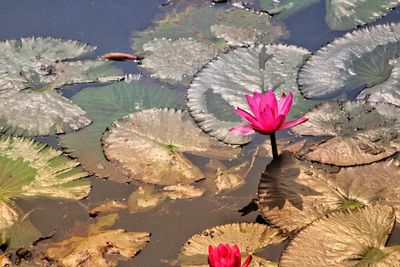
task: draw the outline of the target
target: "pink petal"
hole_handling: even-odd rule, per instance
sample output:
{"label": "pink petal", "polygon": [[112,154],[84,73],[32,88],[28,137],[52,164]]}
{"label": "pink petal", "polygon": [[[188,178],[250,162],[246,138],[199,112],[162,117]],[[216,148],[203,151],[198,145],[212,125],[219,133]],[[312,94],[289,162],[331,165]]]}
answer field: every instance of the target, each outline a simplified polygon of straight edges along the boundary
{"label": "pink petal", "polygon": [[288,122],[284,122],[279,128],[279,130],[282,130],[290,128],[302,123],[306,122],[309,119],[307,118],[301,118]]}
{"label": "pink petal", "polygon": [[260,121],[259,123],[257,119],[251,114],[244,110],[240,108],[237,108],[234,110],[236,114],[237,114],[245,120],[251,124],[256,127],[261,127]]}
{"label": "pink petal", "polygon": [[255,130],[249,125],[238,125],[240,126],[236,126],[230,129],[229,132],[240,135],[250,135],[255,133]]}
{"label": "pink petal", "polygon": [[249,106],[255,117],[257,117],[258,116],[260,111],[259,106],[259,102],[258,104],[256,99],[255,101],[255,97],[251,97],[251,96],[246,94],[246,98]]}
{"label": "pink petal", "polygon": [[278,105],[277,100],[275,94],[272,90],[268,90],[267,93],[262,95],[262,100],[261,98],[260,106],[262,107],[262,111],[264,111],[264,108],[268,106],[272,109],[271,110],[273,117],[276,117],[278,113]]}
{"label": "pink petal", "polygon": [[280,100],[279,101],[278,106],[278,110],[279,114],[281,114],[287,116],[291,108],[292,105],[293,95],[291,91],[287,97],[285,94],[282,94],[282,96]]}
{"label": "pink petal", "polygon": [[269,134],[276,131],[279,127],[282,122],[282,117],[280,116],[276,117],[278,118],[273,117],[272,112],[272,108],[268,106],[266,107],[266,111],[261,113],[260,116],[259,121],[261,122],[262,126],[262,132],[266,134]]}
{"label": "pink petal", "polygon": [[252,258],[252,255],[248,255],[245,261],[242,265],[241,267],[248,267],[251,262]]}

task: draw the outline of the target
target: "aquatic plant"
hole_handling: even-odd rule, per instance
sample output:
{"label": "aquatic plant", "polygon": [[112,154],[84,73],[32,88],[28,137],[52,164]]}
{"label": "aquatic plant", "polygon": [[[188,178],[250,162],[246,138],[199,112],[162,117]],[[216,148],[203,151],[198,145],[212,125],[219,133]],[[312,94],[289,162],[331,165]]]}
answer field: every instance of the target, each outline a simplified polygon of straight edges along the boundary
{"label": "aquatic plant", "polygon": [[236,126],[230,129],[230,132],[242,135],[249,135],[257,132],[263,134],[270,136],[273,155],[274,158],[278,158],[278,155],[276,141],[275,132],[279,130],[284,130],[302,123],[306,122],[308,118],[299,118],[285,123],[285,121],[292,105],[293,95],[290,91],[288,97],[283,93],[279,101],[276,98],[275,93],[271,90],[269,90],[265,93],[254,92],[252,97],[246,94],[246,98],[252,113],[252,114],[243,109],[239,108],[234,109],[236,113],[245,120],[251,124],[249,125],[242,125]]}
{"label": "aquatic plant", "polygon": [[214,247],[211,244],[207,250],[209,251],[208,260],[210,267],[247,267],[250,263],[253,257],[250,255],[247,256],[245,262],[241,266],[241,258],[240,251],[237,245],[230,246],[229,244],[220,244]]}

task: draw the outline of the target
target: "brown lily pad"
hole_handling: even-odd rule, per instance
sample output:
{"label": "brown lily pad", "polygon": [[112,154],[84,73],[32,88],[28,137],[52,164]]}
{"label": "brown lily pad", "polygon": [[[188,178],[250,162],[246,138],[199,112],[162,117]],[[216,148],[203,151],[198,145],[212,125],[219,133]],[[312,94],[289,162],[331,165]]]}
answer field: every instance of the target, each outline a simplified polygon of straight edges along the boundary
{"label": "brown lily pad", "polygon": [[240,148],[235,148],[222,144],[215,140],[211,139],[198,128],[186,112],[164,109],[152,109],[133,113],[113,123],[105,133],[102,140],[105,156],[118,168],[125,171],[132,178],[148,183],[163,185],[186,184],[190,184],[204,177],[200,169],[196,166],[184,156],[183,152],[187,152],[192,154],[226,159],[234,157],[240,152]]}

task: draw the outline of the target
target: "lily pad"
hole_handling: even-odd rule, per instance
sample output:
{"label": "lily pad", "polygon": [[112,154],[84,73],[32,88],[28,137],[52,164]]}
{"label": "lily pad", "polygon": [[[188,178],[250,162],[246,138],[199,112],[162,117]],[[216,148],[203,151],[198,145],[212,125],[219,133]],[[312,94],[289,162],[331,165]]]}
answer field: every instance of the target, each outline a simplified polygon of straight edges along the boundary
{"label": "lily pad", "polygon": [[156,19],[151,27],[142,32],[134,32],[133,47],[136,53],[145,53],[143,67],[152,72],[154,76],[174,82],[183,82],[188,84],[195,73],[210,60],[216,56],[217,52],[225,52],[229,46],[241,46],[253,44],[261,40],[266,43],[273,43],[286,34],[284,28],[280,25],[273,25],[267,14],[261,14],[231,7],[222,9],[210,7],[208,3],[195,1],[185,1],[184,4],[179,4],[163,17]]}
{"label": "lily pad", "polygon": [[366,164],[386,158],[394,154],[400,150],[400,137],[398,130],[400,126],[398,118],[399,107],[383,104],[373,104],[366,102],[327,102],[317,107],[304,115],[309,119],[309,121],[292,129],[293,133],[304,135],[326,135],[335,137],[325,142],[319,143],[303,155],[306,159],[339,166],[351,166],[355,165]]}
{"label": "lily pad", "polygon": [[176,185],[172,185],[166,186],[163,189],[168,197],[175,200],[178,199],[190,199],[199,197],[203,195],[205,191],[202,189],[196,188],[195,186],[191,185],[185,185],[180,184]]}
{"label": "lily pad", "polygon": [[368,165],[344,168],[323,168],[319,165],[297,159],[290,153],[284,152],[268,166],[261,179],[258,191],[260,211],[271,223],[289,232],[298,230],[319,218],[336,211],[353,209],[373,204],[393,205],[400,216],[398,193],[400,189],[400,182],[398,178],[400,173],[399,163],[395,160],[382,161]]}
{"label": "lily pad", "polygon": [[189,82],[192,76],[214,57],[216,56],[216,51],[210,45],[190,39],[180,39],[173,41],[165,39],[155,39],[143,45],[144,52],[151,52],[142,62],[141,66],[153,73],[152,76],[163,79],[169,79],[177,81],[184,81]]}
{"label": "lily pad", "polygon": [[107,62],[99,61],[66,61],[86,54],[96,49],[85,44],[74,41],[65,41],[60,39],[42,38],[25,38],[18,40],[9,40],[0,43],[0,62],[2,66],[0,70],[0,131],[15,135],[33,136],[40,135],[49,135],[74,131],[86,126],[91,122],[85,115],[84,111],[67,99],[53,91],[67,84],[114,80],[122,78],[122,73]]}
{"label": "lily pad", "polygon": [[[207,262],[208,256],[208,246],[211,245],[215,246],[220,244],[220,243],[233,245],[236,244],[242,254],[242,257],[247,257],[248,254],[256,253],[269,245],[274,245],[280,243],[287,238],[282,236],[280,230],[262,224],[252,223],[236,223],[213,227],[191,237],[181,249],[178,259],[178,263],[182,266],[208,266]],[[262,258],[254,254],[252,262],[249,266],[277,266],[277,264]],[[266,265],[259,264],[261,262]]]}
{"label": "lily pad", "polygon": [[268,88],[273,89],[277,94],[293,92],[294,96],[294,101],[290,116],[296,116],[314,106],[317,102],[305,100],[298,92],[296,81],[298,69],[309,54],[307,50],[293,46],[279,45],[263,45],[256,47],[236,49],[220,56],[197,74],[188,91],[188,106],[191,115],[202,130],[221,141],[231,144],[244,144],[250,141],[251,137],[232,134],[228,130],[241,122],[240,118],[233,113],[234,108],[239,107],[248,110],[245,94],[250,94],[254,91],[260,92]]}
{"label": "lily pad", "polygon": [[119,169],[127,173],[129,177],[148,183],[163,185],[190,184],[204,177],[201,171],[190,161],[183,154],[184,151],[196,155],[227,159],[235,157],[240,151],[240,149],[224,145],[215,140],[211,139],[205,134],[191,121],[188,113],[179,111],[164,109],[151,109],[139,112],[135,112],[114,122],[107,130],[102,138],[104,153],[109,160]]}
{"label": "lily pad", "polygon": [[326,11],[327,9],[326,21],[329,27],[333,30],[346,30],[372,22],[377,19],[384,16],[394,8],[400,4],[400,0],[326,0]]}
{"label": "lily pad", "polygon": [[115,215],[109,215],[105,218],[100,218],[96,224],[90,227],[88,233],[82,236],[74,236],[59,242],[46,245],[48,248],[46,251],[47,256],[53,260],[60,261],[65,267],[85,266],[108,267],[113,266],[117,266],[118,260],[126,260],[135,256],[145,245],[149,240],[149,233],[141,232],[128,232],[122,229],[117,229],[109,230],[104,228],[108,227],[114,224],[115,220]]}
{"label": "lily pad", "polygon": [[70,156],[78,159],[85,170],[102,178],[109,178],[114,181],[123,182],[131,181],[129,178],[111,165],[104,156],[100,140],[103,133],[110,124],[121,117],[133,112],[155,107],[163,108],[161,107],[180,108],[184,106],[184,93],[166,88],[147,81],[143,79],[140,81],[133,81],[130,83],[120,82],[102,87],[92,87],[84,89],[72,97],[72,100],[86,110],[93,123],[87,127],[77,132],[59,136],[59,140],[62,146]]}
{"label": "lily pad", "polygon": [[90,183],[80,178],[87,176],[78,166],[78,163],[66,157],[61,155],[61,152],[29,139],[3,136],[0,139],[0,180],[1,187],[0,192],[0,230],[5,240],[0,241],[10,247],[18,247],[30,244],[41,236],[39,231],[34,227],[13,202],[13,198],[29,198],[41,196],[53,198],[80,199],[86,196],[90,190]]}
{"label": "lily pad", "polygon": [[261,8],[266,11],[275,18],[283,19],[311,5],[320,1],[321,0],[277,0],[279,1],[273,0],[258,0]]}
{"label": "lily pad", "polygon": [[[240,40],[244,38],[248,40],[254,32],[253,43],[257,40],[256,36],[261,35],[264,37],[263,41],[267,43],[271,43],[275,42],[286,34],[285,30],[282,25],[273,24],[267,15],[236,8],[216,8],[210,7],[209,3],[186,0],[183,4],[179,4],[163,17],[159,17],[154,21],[152,26],[141,32],[135,32],[133,38],[133,49],[138,52],[144,52],[143,45],[154,39],[169,39],[174,41],[183,38],[192,38],[197,41],[210,44],[221,51],[225,50],[228,46],[225,44],[224,40],[216,37],[222,33],[214,27],[224,27],[222,38],[228,36],[227,41],[233,46],[235,42],[243,46],[247,43]],[[244,35],[235,34],[239,31],[248,33]]]}
{"label": "lily pad", "polygon": [[298,80],[300,90],[306,98],[323,98],[337,96],[344,92],[349,95],[358,94],[363,88],[369,88],[370,93],[384,91],[390,94],[391,90],[398,90],[396,86],[395,88],[390,87],[396,83],[390,80],[396,80],[398,73],[395,66],[400,54],[400,37],[399,24],[392,23],[370,27],[348,33],[316,51],[307,61],[300,70]]}
{"label": "lily pad", "polygon": [[163,192],[157,191],[153,185],[142,185],[129,196],[128,201],[129,212],[132,213],[144,212],[150,210],[163,203],[167,199],[167,195]]}
{"label": "lily pad", "polygon": [[389,266],[396,266],[400,259],[400,246],[385,247],[386,242],[392,230],[395,220],[395,215],[392,208],[388,206],[371,206],[361,209],[355,210],[351,212],[337,212],[315,222],[299,233],[290,243],[282,255],[280,263],[283,266]]}
{"label": "lily pad", "polygon": [[231,190],[236,189],[241,186],[245,183],[245,177],[247,174],[251,165],[250,162],[245,162],[235,166],[228,168],[221,162],[217,160],[211,159],[205,167],[206,182],[211,192],[220,192],[226,190]]}
{"label": "lily pad", "polygon": [[94,217],[100,214],[116,212],[122,209],[126,209],[129,207],[124,202],[116,200],[112,200],[110,201],[106,201],[99,205],[93,208],[89,211],[89,215],[92,217]]}

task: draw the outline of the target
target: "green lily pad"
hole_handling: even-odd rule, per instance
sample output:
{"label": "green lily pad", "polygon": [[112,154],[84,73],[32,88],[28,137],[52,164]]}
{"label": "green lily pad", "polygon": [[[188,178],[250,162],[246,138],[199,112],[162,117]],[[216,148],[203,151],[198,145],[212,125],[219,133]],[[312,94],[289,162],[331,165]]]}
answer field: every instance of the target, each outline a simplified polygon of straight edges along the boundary
{"label": "green lily pad", "polygon": [[[247,257],[248,254],[256,253],[269,245],[279,244],[287,238],[282,236],[280,230],[265,225],[254,223],[236,223],[234,224],[230,224],[218,226],[205,230],[200,233],[193,236],[189,239],[181,249],[178,259],[178,263],[182,266],[208,266],[207,262],[208,256],[208,249],[209,245],[218,246],[220,243],[233,245],[237,245],[243,257]],[[254,254],[252,262],[249,266],[253,267],[258,266],[266,266],[268,267],[277,266],[277,264],[255,255]]]}
{"label": "green lily pad", "polygon": [[394,8],[400,4],[400,0],[326,0],[326,11],[327,9],[326,21],[329,27],[333,30],[346,30],[372,22],[379,18],[384,16]]}
{"label": "green lily pad", "polygon": [[135,112],[123,117],[112,124],[104,134],[102,140],[105,157],[118,169],[119,169],[133,179],[136,179],[148,183],[163,185],[190,184],[205,177],[200,169],[184,156],[183,152],[204,156],[226,159],[234,158],[240,152],[240,148],[235,148],[223,144],[210,138],[200,130],[190,118],[188,113],[179,111],[164,109],[152,109],[139,112]]}
{"label": "green lily pad", "polygon": [[268,88],[273,90],[279,95],[283,93],[293,92],[294,96],[293,107],[288,117],[297,116],[315,105],[316,101],[307,101],[298,93],[296,81],[298,69],[309,54],[307,50],[293,46],[279,45],[266,45],[264,50],[263,46],[236,49],[220,56],[197,74],[188,91],[188,100],[187,104],[191,115],[202,130],[221,141],[231,144],[244,144],[250,141],[251,137],[232,134],[228,130],[243,121],[233,112],[234,108],[239,107],[248,110],[249,108],[244,94],[251,94],[255,91],[260,92]]}
{"label": "green lily pad", "polygon": [[392,208],[388,206],[371,206],[349,212],[337,212],[315,222],[300,232],[289,244],[286,250],[283,252],[280,263],[283,266],[308,266],[312,267],[323,266],[384,266],[382,267],[396,266],[400,259],[400,246],[385,247],[385,244],[392,230],[395,220],[395,215]]}
{"label": "green lily pad", "polygon": [[131,180],[111,165],[104,156],[100,139],[103,133],[110,124],[121,117],[133,112],[155,107],[163,108],[161,107],[179,108],[183,107],[185,95],[181,92],[176,90],[172,90],[150,82],[146,82],[144,81],[133,81],[130,83],[120,82],[102,87],[93,87],[84,89],[72,97],[72,100],[86,110],[93,123],[87,127],[77,132],[59,136],[59,140],[62,146],[70,156],[78,159],[81,163],[83,168],[89,172],[101,178],[108,178],[114,181],[125,182]]}
{"label": "green lily pad", "polygon": [[122,79],[122,72],[104,61],[66,61],[84,55],[96,48],[74,41],[65,41],[60,39],[42,38],[25,38],[18,40],[8,40],[0,43],[0,131],[8,134],[25,136],[48,135],[74,131],[86,126],[92,121],[85,116],[85,112],[81,108],[57,93],[53,90],[69,84]]}
{"label": "green lily pad", "polygon": [[89,182],[81,179],[87,175],[78,167],[78,163],[62,155],[62,151],[57,151],[42,144],[29,139],[2,136],[0,139],[0,207],[1,211],[0,222],[0,228],[1,234],[6,236],[1,242],[12,248],[28,245],[40,237],[39,231],[34,227],[13,202],[13,198],[21,198],[46,197],[64,199],[80,199],[88,195],[90,188]]}
{"label": "green lily pad", "polygon": [[293,133],[304,135],[311,135],[315,136],[322,135],[335,136],[331,139],[317,144],[303,155],[308,160],[340,166],[351,166],[355,165],[366,164],[386,158],[394,154],[400,150],[400,136],[398,132],[400,125],[398,118],[398,114],[399,108],[391,105],[381,104],[372,104],[368,102],[327,102],[315,108],[311,111],[305,114],[309,121],[292,129]]}
{"label": "green lily pad", "polygon": [[231,7],[222,9],[210,7],[208,3],[200,3],[196,1],[185,1],[184,4],[179,4],[163,17],[155,20],[152,26],[141,32],[135,32],[133,38],[133,48],[136,53],[142,53],[146,54],[143,67],[151,71],[155,76],[171,82],[181,82],[188,83],[196,72],[219,52],[223,52],[230,46],[246,46],[262,40],[266,43],[272,43],[287,34],[281,25],[273,25],[267,14],[261,14]]}
{"label": "green lily pad", "polygon": [[339,95],[345,92],[347,95],[353,95],[365,88],[369,88],[369,94],[383,91],[393,97],[398,98],[395,93],[398,88],[396,78],[398,76],[397,65],[397,60],[400,55],[400,37],[399,24],[389,24],[379,25],[354,31],[336,39],[332,42],[321,48],[310,57],[300,70],[298,80],[300,90],[306,98],[324,98]]}
{"label": "green lily pad", "polygon": [[288,232],[296,231],[316,220],[336,211],[342,211],[354,209],[372,204],[392,205],[395,209],[397,214],[400,215],[399,197],[400,183],[399,177],[400,171],[398,160],[381,161],[367,165],[344,168],[322,168],[320,165],[297,159],[293,154],[284,151],[277,160],[268,165],[261,179],[258,190],[260,211],[271,223]]}
{"label": "green lily pad", "polygon": [[321,0],[281,0],[277,1],[271,0],[258,0],[261,8],[269,13],[269,14],[274,16],[274,18],[282,19],[288,17],[293,14],[311,5],[320,1]]}

